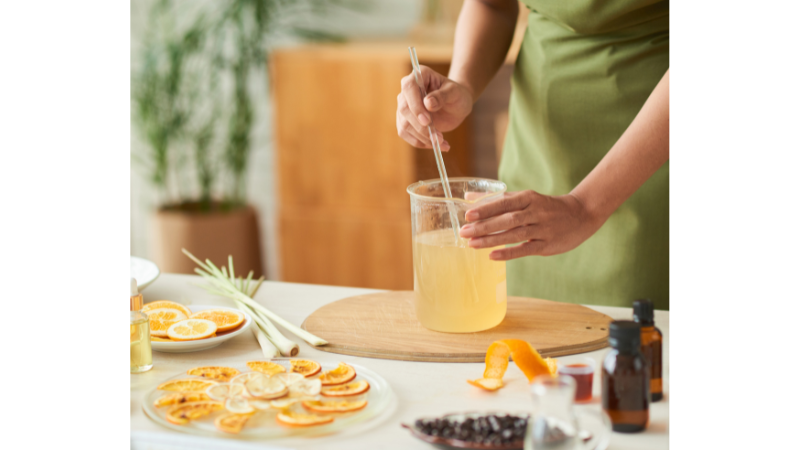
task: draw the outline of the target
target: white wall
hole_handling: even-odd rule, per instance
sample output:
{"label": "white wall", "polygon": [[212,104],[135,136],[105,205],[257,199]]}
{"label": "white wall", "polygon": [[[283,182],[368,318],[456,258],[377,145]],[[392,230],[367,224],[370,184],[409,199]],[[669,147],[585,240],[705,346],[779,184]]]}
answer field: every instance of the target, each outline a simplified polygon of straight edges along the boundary
{"label": "white wall", "polygon": [[[278,266],[276,222],[277,207],[275,191],[276,187],[273,158],[272,112],[268,94],[268,85],[255,80],[254,89],[259,100],[255,102],[256,110],[256,124],[253,129],[252,144],[248,174],[248,199],[260,212],[262,251],[269,279],[279,279],[281,270]],[[326,18],[323,25],[326,29],[349,37],[362,39],[399,37],[404,35],[417,21],[421,12],[422,0],[373,0],[369,12],[345,12]],[[157,204],[153,190],[141,171],[132,162],[131,185],[131,254],[147,258],[150,254],[151,216]],[[131,0],[131,66],[135,71],[138,61],[138,45],[147,24],[147,12],[155,0]],[[131,152],[141,151],[144,144],[139,138],[136,128],[132,127]],[[211,0],[183,0],[179,3],[200,7]],[[292,45],[287,42],[283,45]]]}

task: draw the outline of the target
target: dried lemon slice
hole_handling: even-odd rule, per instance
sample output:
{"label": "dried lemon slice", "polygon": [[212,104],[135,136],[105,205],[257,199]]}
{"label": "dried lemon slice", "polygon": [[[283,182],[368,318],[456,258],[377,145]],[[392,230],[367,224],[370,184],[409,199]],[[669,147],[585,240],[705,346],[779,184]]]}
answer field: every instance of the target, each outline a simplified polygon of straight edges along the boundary
{"label": "dried lemon slice", "polygon": [[320,364],[314,361],[308,360],[291,360],[290,363],[292,367],[291,368],[290,372],[294,373],[298,373],[306,377],[310,377],[320,372],[321,368]]}
{"label": "dried lemon slice", "polygon": [[302,402],[303,407],[311,411],[321,413],[340,413],[357,411],[367,406],[367,400],[350,401],[348,400],[321,401],[317,400],[307,400]]}
{"label": "dried lemon slice", "polygon": [[180,393],[168,394],[163,396],[155,400],[154,405],[156,408],[191,402],[206,401],[210,400],[210,398],[207,394],[200,392],[178,392]]}
{"label": "dried lemon slice", "polygon": [[361,394],[368,391],[370,387],[369,383],[365,380],[360,380],[342,385],[323,387],[320,392],[323,396],[334,397],[351,396]]}
{"label": "dried lemon slice", "polygon": [[244,384],[249,395],[255,398],[265,400],[279,398],[285,395],[289,392],[288,387],[281,380],[274,377],[261,377],[249,380]]}
{"label": "dried lemon slice", "polygon": [[268,377],[262,373],[258,372],[247,372],[236,376],[231,379],[229,383],[235,383],[244,385],[248,381],[255,378]]}
{"label": "dried lemon slice", "polygon": [[267,400],[249,399],[248,401],[249,405],[259,410],[267,410],[271,408],[272,407],[271,403],[278,400],[275,400],[271,401]]}
{"label": "dried lemon slice", "polygon": [[220,410],[224,407],[222,403],[211,401],[200,401],[198,402],[192,402],[174,406],[166,412],[166,419],[171,423],[181,425],[188,423],[188,422],[205,416],[215,411]]}
{"label": "dried lemon slice", "polygon": [[180,379],[178,380],[173,380],[165,382],[158,386],[157,390],[163,390],[181,392],[204,392],[211,386],[218,383],[215,381],[199,379]]}
{"label": "dried lemon slice", "polygon": [[281,381],[287,386],[290,386],[306,378],[302,374],[294,373],[280,373],[272,376],[272,377]]}
{"label": "dried lemon slice", "polygon": [[193,368],[187,371],[188,375],[200,376],[205,378],[214,379],[220,381],[228,381],[240,373],[237,369],[229,367],[219,366],[205,366]]}
{"label": "dried lemon slice", "polygon": [[222,309],[211,309],[207,310],[199,311],[189,316],[188,318],[209,320],[213,322],[217,325],[217,331],[220,332],[228,331],[239,327],[244,321],[244,314],[237,311]]}
{"label": "dried lemon slice", "polygon": [[151,336],[162,337],[168,337],[167,331],[172,325],[180,321],[187,319],[187,316],[179,310],[170,308],[157,308],[151,310],[146,313],[148,317]]}
{"label": "dried lemon slice", "polygon": [[170,326],[167,332],[167,334],[171,340],[182,341],[197,340],[211,337],[216,331],[216,324],[212,321],[201,319],[187,319],[175,323]]}
{"label": "dried lemon slice", "polygon": [[255,408],[250,405],[247,399],[239,396],[228,398],[225,403],[225,408],[230,412],[240,414],[246,414],[254,412]]}
{"label": "dried lemon slice", "polygon": [[207,388],[206,393],[212,400],[219,401],[223,401],[229,398],[240,396],[244,394],[245,389],[242,384],[228,383],[218,383]]}
{"label": "dried lemon slice", "polygon": [[299,397],[314,396],[320,393],[321,389],[321,383],[319,379],[303,379],[291,384],[289,387],[289,393],[291,397]]}
{"label": "dried lemon slice", "polygon": [[216,418],[214,423],[217,429],[221,431],[234,434],[238,434],[243,428],[252,415],[253,414],[226,414]]}
{"label": "dried lemon slice", "polygon": [[277,414],[276,419],[277,423],[284,426],[293,427],[301,427],[321,425],[333,422],[335,418],[328,416],[323,416],[312,414],[308,414],[286,410]]}
{"label": "dried lemon slice", "polygon": [[319,378],[323,386],[327,386],[343,384],[353,380],[356,376],[356,372],[354,368],[344,363],[340,363],[338,367],[329,371],[322,373]]}
{"label": "dried lemon slice", "polygon": [[529,382],[539,375],[549,374],[553,375],[557,373],[557,361],[549,358],[545,359],[526,341],[514,339],[494,341],[488,348],[485,360],[486,366],[482,379],[466,380],[472,385],[489,390],[496,390],[503,387],[502,379],[507,369],[509,356],[511,356],[518,367],[523,371]]}
{"label": "dried lemon slice", "polygon": [[283,366],[273,362],[265,361],[250,361],[246,363],[249,368],[254,371],[260,372],[269,375],[273,375],[279,373],[286,372],[286,370]]}
{"label": "dried lemon slice", "polygon": [[181,311],[187,318],[192,315],[192,312],[185,306],[179,303],[167,300],[157,300],[159,301],[152,302],[145,304],[142,308],[142,312],[147,313],[155,309],[164,308],[175,309]]}

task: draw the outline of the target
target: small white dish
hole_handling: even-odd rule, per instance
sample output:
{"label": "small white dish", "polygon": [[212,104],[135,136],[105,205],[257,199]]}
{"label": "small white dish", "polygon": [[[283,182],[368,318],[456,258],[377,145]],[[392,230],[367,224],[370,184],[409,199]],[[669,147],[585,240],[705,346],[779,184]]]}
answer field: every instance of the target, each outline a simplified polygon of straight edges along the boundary
{"label": "small white dish", "polygon": [[242,333],[251,325],[252,319],[247,312],[232,308],[220,306],[198,305],[184,305],[193,313],[209,309],[222,309],[236,311],[244,314],[245,318],[244,323],[237,329],[215,337],[191,341],[175,342],[160,342],[151,340],[152,349],[156,351],[170,353],[180,353],[207,350],[218,346],[224,342]]}
{"label": "small white dish", "polygon": [[130,277],[136,279],[139,293],[140,292],[157,279],[160,274],[160,271],[157,265],[151,261],[140,257],[130,256]]}

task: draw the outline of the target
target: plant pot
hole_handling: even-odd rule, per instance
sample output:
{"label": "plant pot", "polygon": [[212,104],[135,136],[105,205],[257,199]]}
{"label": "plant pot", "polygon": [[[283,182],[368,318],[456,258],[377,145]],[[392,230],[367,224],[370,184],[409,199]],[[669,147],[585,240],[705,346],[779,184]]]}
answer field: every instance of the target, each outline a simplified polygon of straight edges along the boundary
{"label": "plant pot", "polygon": [[180,251],[183,247],[201,260],[209,259],[218,266],[227,265],[228,255],[233,256],[235,275],[245,277],[251,269],[254,273],[254,279],[265,273],[262,268],[258,221],[256,211],[250,206],[224,211],[217,208],[208,212],[197,211],[189,205],[181,205],[176,207],[160,208],[154,216],[152,248],[154,260],[162,272],[193,274],[196,264]]}

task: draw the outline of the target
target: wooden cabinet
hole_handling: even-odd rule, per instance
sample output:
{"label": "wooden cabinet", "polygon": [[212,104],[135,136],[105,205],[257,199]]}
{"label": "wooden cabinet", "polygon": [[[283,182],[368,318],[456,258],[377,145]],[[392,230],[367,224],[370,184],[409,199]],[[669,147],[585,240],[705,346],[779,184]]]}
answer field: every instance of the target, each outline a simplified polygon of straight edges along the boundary
{"label": "wooden cabinet", "polygon": [[[276,138],[276,174],[278,178],[279,248],[281,277],[283,281],[391,289],[413,289],[409,198],[405,188],[413,182],[438,177],[432,151],[414,149],[397,136],[395,124],[396,97],[400,90],[400,79],[412,71],[405,44],[326,44],[276,50],[271,57],[271,72]],[[446,136],[453,149],[443,157],[450,177],[472,175],[470,118]],[[417,47],[420,63],[447,74],[451,46]]]}

